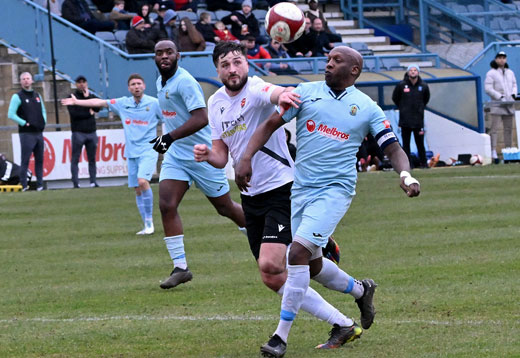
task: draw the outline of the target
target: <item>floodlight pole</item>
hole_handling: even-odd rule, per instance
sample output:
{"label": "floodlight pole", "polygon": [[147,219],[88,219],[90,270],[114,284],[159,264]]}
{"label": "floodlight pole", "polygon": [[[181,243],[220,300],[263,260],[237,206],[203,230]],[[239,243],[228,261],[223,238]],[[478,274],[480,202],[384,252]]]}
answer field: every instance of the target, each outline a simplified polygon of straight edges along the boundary
{"label": "floodlight pole", "polygon": [[56,61],[54,55],[53,35],[52,30],[52,20],[50,6],[50,0],[47,0],[48,21],[49,25],[50,46],[51,56],[52,71],[53,85],[54,103],[56,123],[57,124],[56,131],[61,131],[61,127],[59,125],[59,120],[58,103],[57,94],[56,71],[55,67]]}

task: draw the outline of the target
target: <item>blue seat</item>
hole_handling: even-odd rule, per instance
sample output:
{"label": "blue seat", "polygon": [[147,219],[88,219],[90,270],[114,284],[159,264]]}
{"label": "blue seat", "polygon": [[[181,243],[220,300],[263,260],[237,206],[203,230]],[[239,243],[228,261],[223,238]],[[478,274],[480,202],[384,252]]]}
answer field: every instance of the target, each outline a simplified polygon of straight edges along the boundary
{"label": "blue seat", "polygon": [[397,58],[383,58],[381,59],[382,65],[382,69],[388,70],[391,71],[395,70],[399,70],[403,69],[403,67],[400,62]]}
{"label": "blue seat", "polygon": [[114,35],[118,43],[120,48],[124,50],[126,47],[126,36],[128,32],[128,30],[119,30],[115,32]]}
{"label": "blue seat", "polygon": [[100,31],[95,33],[95,36],[108,43],[114,46],[119,47],[119,43],[115,36],[113,32],[105,31]]}
{"label": "blue seat", "polygon": [[198,20],[198,18],[197,14],[191,11],[178,11],[177,14],[177,19],[179,22],[182,18],[187,17],[191,22],[195,24]]}
{"label": "blue seat", "polygon": [[217,20],[220,20],[225,17],[231,14],[231,11],[225,10],[216,10],[215,13]]}

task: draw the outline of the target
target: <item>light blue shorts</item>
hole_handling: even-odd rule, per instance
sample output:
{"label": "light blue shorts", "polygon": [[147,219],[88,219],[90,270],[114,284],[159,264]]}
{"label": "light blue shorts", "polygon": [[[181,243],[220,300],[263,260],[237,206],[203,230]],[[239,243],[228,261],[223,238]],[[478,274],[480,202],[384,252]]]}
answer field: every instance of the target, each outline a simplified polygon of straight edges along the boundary
{"label": "light blue shorts", "polygon": [[160,181],[167,179],[186,181],[190,186],[194,181],[196,185],[207,197],[219,197],[229,192],[229,184],[224,169],[218,169],[205,162],[197,162],[194,160],[182,160],[175,158],[169,150],[165,155],[162,164],[160,176]]}
{"label": "light blue shorts", "polygon": [[158,158],[158,154],[155,150],[150,150],[143,153],[140,157],[132,158],[127,158],[128,172],[128,187],[139,187],[138,178],[147,179],[145,180],[150,181],[154,172],[155,172]]}
{"label": "light blue shorts", "polygon": [[336,227],[347,211],[352,201],[353,196],[349,195],[346,189],[337,185],[332,185],[321,188],[311,188],[293,189],[291,196],[291,222],[293,238],[296,236],[303,238],[313,243],[318,246],[325,247],[328,241],[328,237],[334,233]]}

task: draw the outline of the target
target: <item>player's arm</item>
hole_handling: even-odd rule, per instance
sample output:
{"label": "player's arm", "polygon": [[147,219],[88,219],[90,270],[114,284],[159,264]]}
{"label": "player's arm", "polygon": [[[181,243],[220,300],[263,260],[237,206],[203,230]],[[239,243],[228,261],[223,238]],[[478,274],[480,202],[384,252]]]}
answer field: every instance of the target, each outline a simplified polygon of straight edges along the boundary
{"label": "player's arm", "polygon": [[270,99],[271,103],[279,105],[282,110],[282,115],[285,110],[291,106],[297,108],[299,108],[298,104],[300,104],[302,100],[299,100],[300,95],[292,91],[296,88],[294,87],[286,87],[276,86],[276,87],[271,94]]}
{"label": "player's arm", "polygon": [[265,120],[260,126],[258,126],[250,140],[244,153],[235,169],[235,181],[239,189],[247,192],[248,182],[250,181],[252,173],[251,160],[255,153],[261,149],[266,143],[274,132],[279,128],[286,123],[282,118],[281,114],[275,111],[266,122]]}
{"label": "player's arm", "polygon": [[66,98],[61,100],[61,104],[65,106],[71,106],[92,107],[108,107],[108,104],[106,100],[95,98],[83,100],[78,100],[72,93],[70,98]]}
{"label": "player's arm", "polygon": [[166,153],[171,144],[176,140],[186,137],[195,133],[206,126],[208,123],[208,118],[206,108],[200,108],[190,111],[191,116],[183,125],[175,129],[170,132],[157,137],[150,141],[150,143],[153,143],[153,149],[158,152],[162,154]]}
{"label": "player's arm", "polygon": [[17,115],[17,110],[18,112],[19,107],[22,103],[20,98],[17,94],[13,94],[11,98],[10,104],[8,110],[8,118],[12,120],[21,126],[29,126],[28,122],[22,118]]}
{"label": "player's arm", "polygon": [[397,141],[389,144],[384,148],[384,153],[390,160],[393,168],[400,176],[401,181],[400,186],[406,194],[410,197],[414,197],[420,195],[420,185],[418,181],[410,175],[410,167],[408,158],[406,154]]}
{"label": "player's arm", "polygon": [[214,167],[217,168],[224,168],[228,161],[228,148],[224,141],[219,139],[215,140],[212,140],[212,147],[210,150],[206,144],[198,144],[194,146],[194,151],[195,161],[200,162],[206,161]]}

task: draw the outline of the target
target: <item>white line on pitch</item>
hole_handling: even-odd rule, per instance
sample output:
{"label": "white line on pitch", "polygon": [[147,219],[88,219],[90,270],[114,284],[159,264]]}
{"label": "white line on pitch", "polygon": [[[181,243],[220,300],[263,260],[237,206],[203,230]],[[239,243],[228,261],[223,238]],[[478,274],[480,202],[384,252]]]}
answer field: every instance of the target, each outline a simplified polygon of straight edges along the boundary
{"label": "white line on pitch", "polygon": [[[0,323],[19,323],[36,322],[47,323],[86,322],[109,321],[122,321],[126,320],[135,321],[226,321],[274,321],[279,318],[276,316],[247,316],[233,315],[229,316],[223,315],[219,315],[203,317],[193,316],[175,316],[171,315],[161,316],[133,315],[125,315],[123,316],[77,317],[73,318],[47,318],[43,317],[27,318],[0,319]],[[486,324],[494,324],[498,325],[503,323],[498,321],[468,320],[448,320],[444,321],[432,320],[395,320],[379,319],[378,322],[384,324],[422,324],[442,326],[452,326],[463,325],[480,326]],[[310,320],[315,319],[309,315],[303,315],[300,319]]]}

